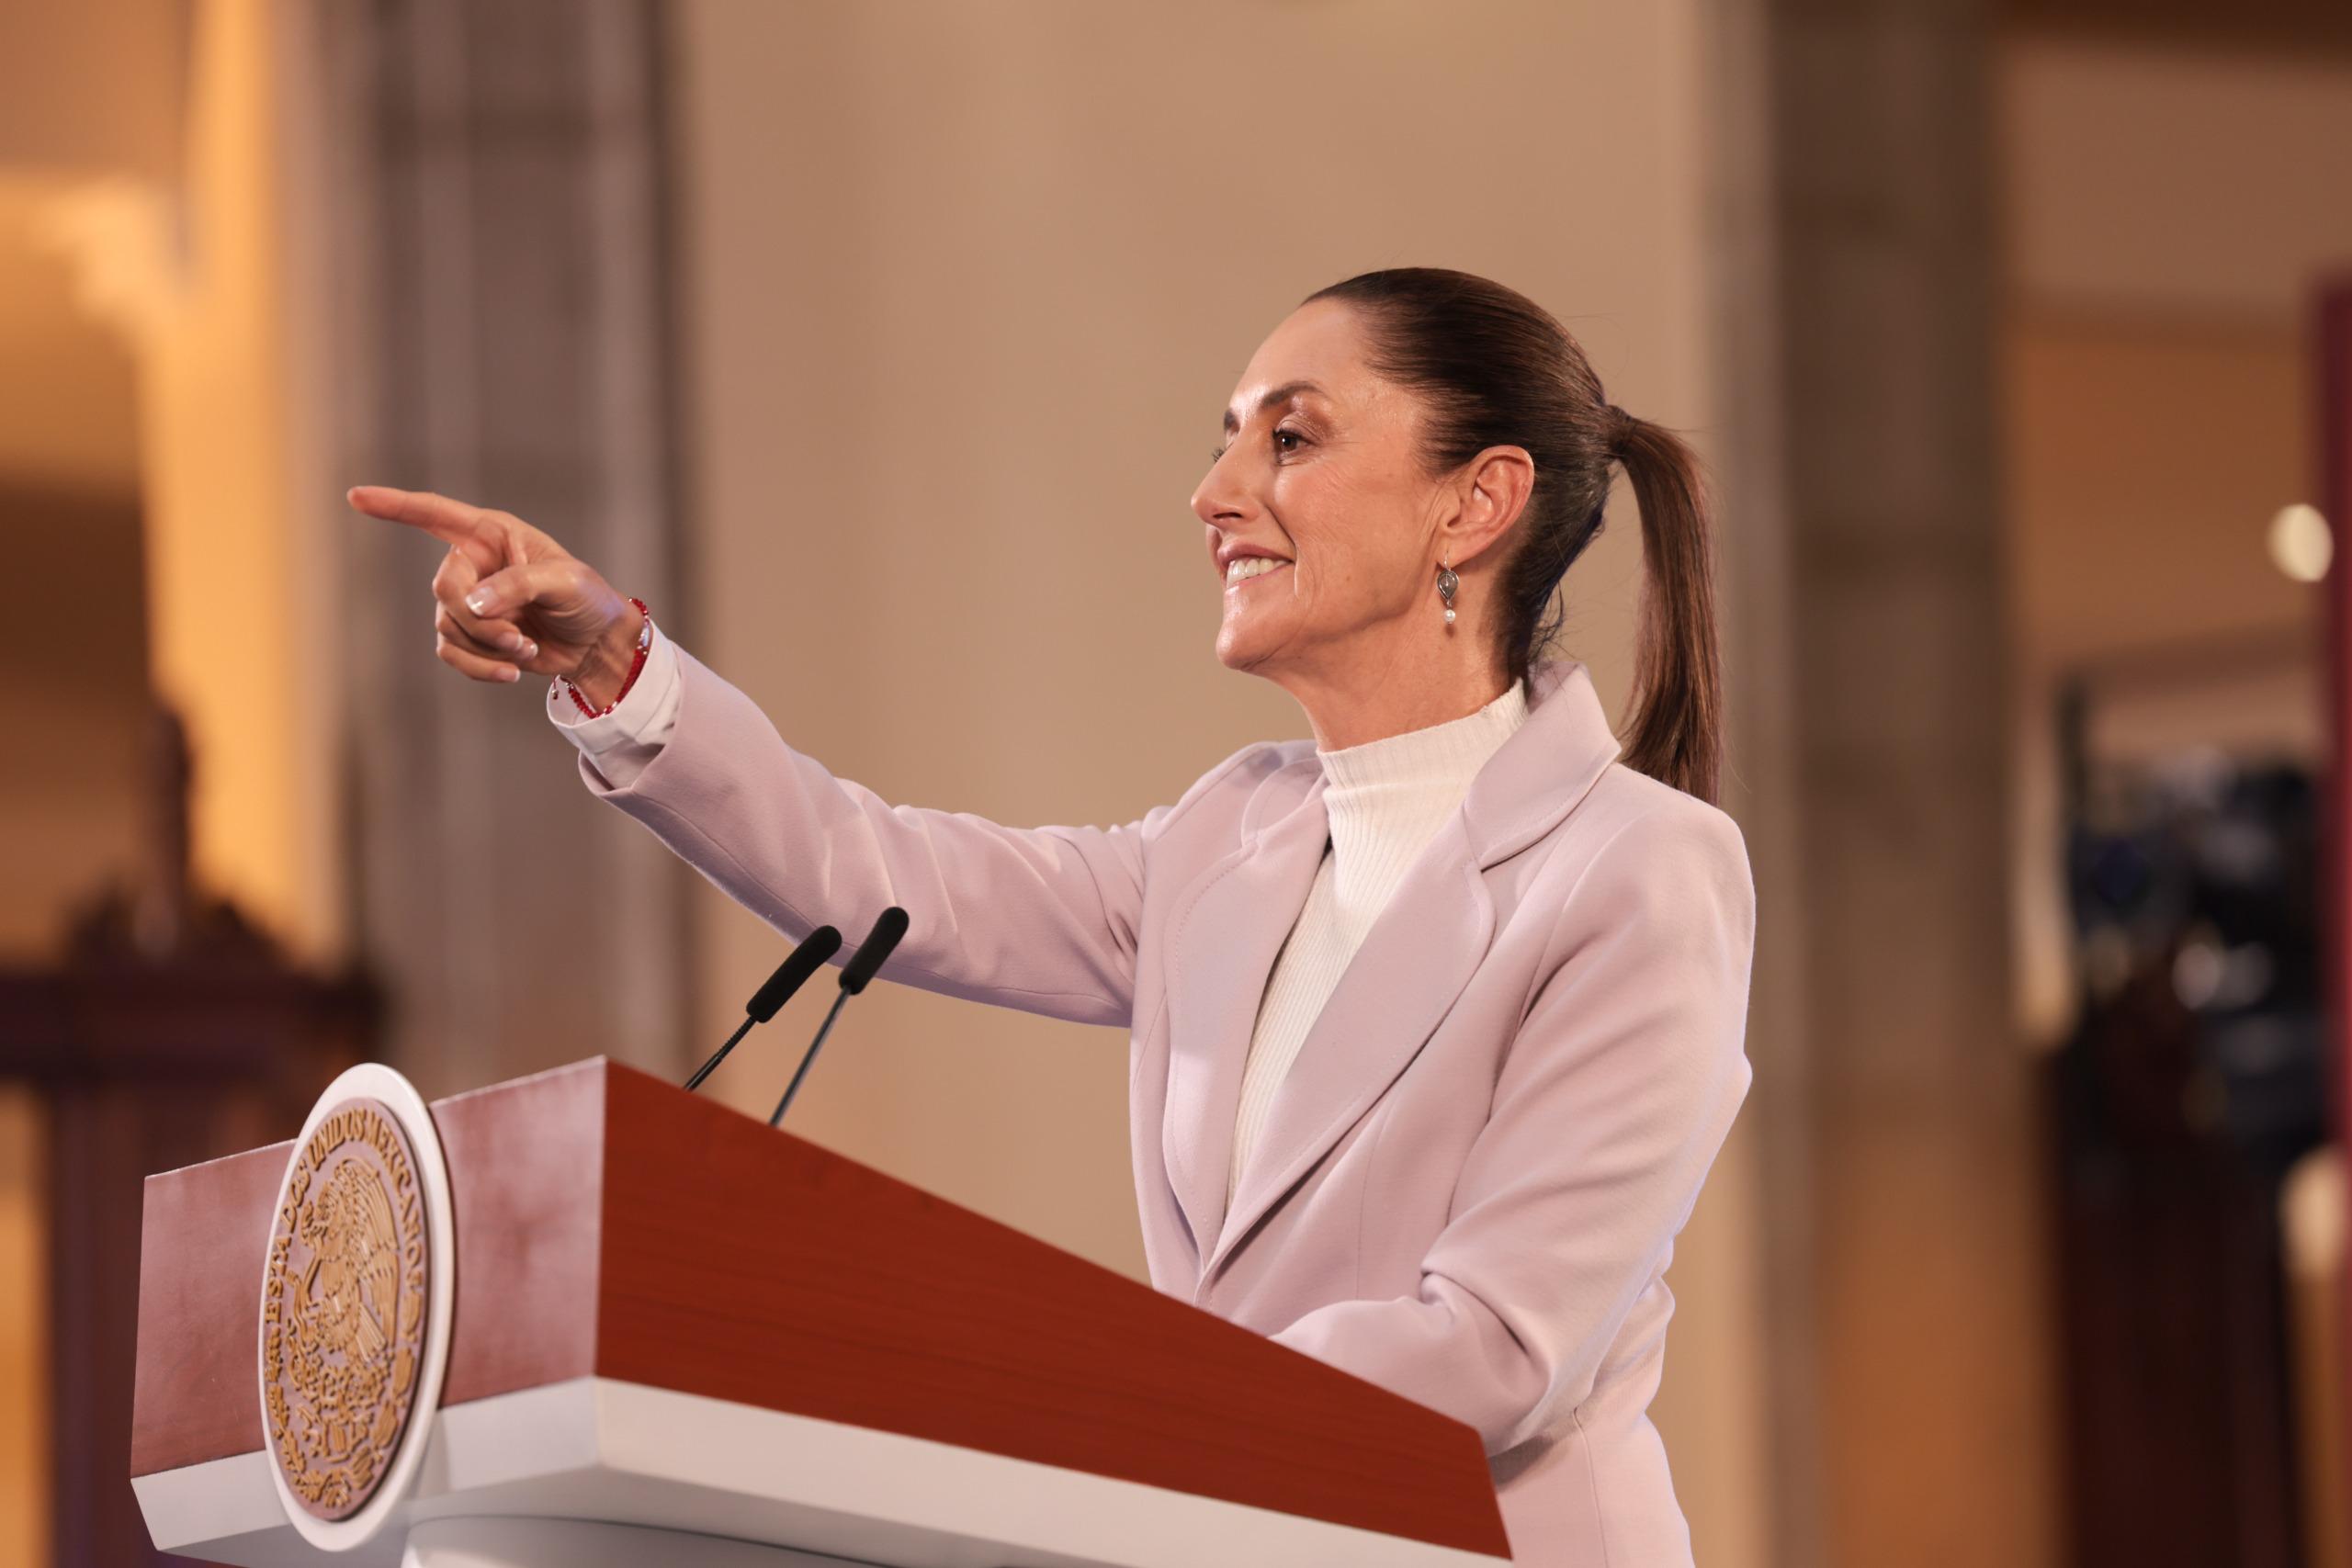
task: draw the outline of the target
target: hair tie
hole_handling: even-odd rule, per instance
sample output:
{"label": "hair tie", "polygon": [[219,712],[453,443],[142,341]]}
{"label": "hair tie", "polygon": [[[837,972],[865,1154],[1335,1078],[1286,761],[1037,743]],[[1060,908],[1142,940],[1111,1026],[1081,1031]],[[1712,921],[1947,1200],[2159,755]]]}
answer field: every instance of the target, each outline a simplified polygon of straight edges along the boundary
{"label": "hair tie", "polygon": [[1609,403],[1604,406],[1609,421],[1608,449],[1612,457],[1621,456],[1635,420],[1616,404]]}

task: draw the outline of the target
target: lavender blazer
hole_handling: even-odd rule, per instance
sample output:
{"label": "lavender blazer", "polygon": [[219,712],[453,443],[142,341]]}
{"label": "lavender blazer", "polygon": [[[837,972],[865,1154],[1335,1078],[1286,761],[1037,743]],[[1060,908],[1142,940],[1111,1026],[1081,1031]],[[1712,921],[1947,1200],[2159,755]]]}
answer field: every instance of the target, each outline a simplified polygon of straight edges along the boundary
{"label": "lavender blazer", "polygon": [[733,897],[795,940],[826,920],[856,931],[896,902],[912,923],[881,977],[960,998],[1130,1031],[1132,1153],[1143,1237],[1154,1286],[1470,1424],[1484,1437],[1517,1562],[1578,1568],[1671,1568],[1692,1561],[1664,1448],[1645,1412],[1661,1377],[1672,1249],[1751,1081],[1745,1034],[1755,898],[1742,832],[1722,810],[1624,766],[1587,667],[1566,660],[1536,668],[1528,719],[1487,762],[1372,928],[1299,1051],[1228,1211],[1225,1182],[1247,1046],[1275,955],[1304,906],[1327,842],[1321,773],[1311,739],[1253,743],[1227,758],[1169,804],[1123,826],[1009,828],[967,813],[892,805],[788,746],[750,699],[682,650],[681,706],[671,739],[629,787],[611,788],[583,756],[582,777]]}

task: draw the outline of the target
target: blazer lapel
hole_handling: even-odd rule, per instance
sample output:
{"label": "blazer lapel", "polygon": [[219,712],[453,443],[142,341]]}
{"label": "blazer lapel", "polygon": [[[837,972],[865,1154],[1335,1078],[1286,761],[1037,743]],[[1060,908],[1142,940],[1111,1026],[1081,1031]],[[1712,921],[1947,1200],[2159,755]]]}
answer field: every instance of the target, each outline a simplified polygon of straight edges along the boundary
{"label": "blazer lapel", "polygon": [[1621,750],[1583,663],[1557,660],[1536,668],[1528,719],[1480,770],[1462,805],[1417,859],[1373,924],[1303,1043],[1276,1096],[1228,1213],[1223,1200],[1242,1069],[1273,958],[1303,908],[1329,834],[1318,771],[1311,795],[1203,891],[1170,945],[1193,1022],[1172,1036],[1178,1062],[1193,1061],[1183,1093],[1171,1082],[1170,1148],[1185,1151],[1186,1213],[1197,1238],[1215,1238],[1203,1254],[1200,1290],[1261,1220],[1386,1091],[1424,1045],[1488,953],[1498,915],[1484,871],[1541,839],[1585,795]]}
{"label": "blazer lapel", "polygon": [[[1275,957],[1306,902],[1329,839],[1319,768],[1311,754],[1289,765],[1295,795],[1276,795],[1261,826],[1245,818],[1241,845],[1198,877],[1171,908],[1169,981],[1170,1067],[1162,1140],[1177,1198],[1192,1233],[1196,1258],[1205,1258],[1222,1223],[1245,1055]],[[1278,785],[1270,779],[1251,806],[1252,818]]]}
{"label": "blazer lapel", "polygon": [[1495,908],[1457,811],[1407,872],[1389,903],[1376,918],[1306,1035],[1279,1088],[1202,1275],[1204,1282],[1251,1228],[1387,1089],[1432,1032],[1487,953],[1494,927]]}

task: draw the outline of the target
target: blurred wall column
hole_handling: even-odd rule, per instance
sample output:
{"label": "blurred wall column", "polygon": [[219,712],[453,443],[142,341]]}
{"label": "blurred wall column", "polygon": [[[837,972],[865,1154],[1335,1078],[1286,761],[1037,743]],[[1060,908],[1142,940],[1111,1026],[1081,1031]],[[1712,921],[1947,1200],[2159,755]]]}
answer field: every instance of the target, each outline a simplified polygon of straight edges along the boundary
{"label": "blurred wall column", "polygon": [[673,509],[655,7],[642,0],[339,0],[310,8],[319,137],[311,167],[334,288],[335,469],[319,494],[344,542],[345,712],[359,938],[394,994],[397,1058],[431,1093],[469,1087],[600,1052],[666,1071],[683,1055],[684,872],[648,835],[585,794],[572,752],[542,714],[543,682],[529,676],[512,689],[469,682],[435,659],[429,581],[444,548],[427,537],[341,512],[341,490],[363,479],[440,491],[531,518],[680,630]]}
{"label": "blurred wall column", "polygon": [[1710,0],[1702,9],[1711,85],[1709,225],[1713,242],[1709,327],[1719,380],[1712,458],[1717,478],[1729,753],[1721,804],[1737,818],[1747,843],[1758,897],[1758,939],[1751,980],[1748,1041],[1757,1073],[1733,1143],[1753,1146],[1737,1223],[1752,1237],[1761,1307],[1755,1319],[1762,1461],[1770,1562],[1790,1568],[1828,1562],[1825,1539],[1815,1092],[1815,1032],[1809,997],[1809,893],[1804,834],[1809,807],[1801,720],[1813,699],[1802,682],[1797,657],[1800,564],[1788,499],[1779,260],[1780,209],[1776,181],[1774,0]]}
{"label": "blurred wall column", "polygon": [[[137,17],[125,26],[139,38],[121,56],[95,28],[47,18],[29,42],[51,51],[49,93],[61,100],[85,94],[93,109],[154,120],[163,146],[134,156],[107,146],[33,147],[74,172],[40,216],[47,239],[73,258],[82,305],[119,330],[135,363],[139,420],[138,480],[146,559],[145,606],[153,688],[186,719],[198,762],[191,800],[196,876],[302,954],[329,954],[341,947],[344,882],[335,852],[334,747],[315,721],[335,658],[317,535],[309,525],[300,484],[315,434],[295,367],[313,284],[287,242],[299,224],[285,152],[291,141],[283,86],[291,69],[277,0],[204,0],[177,15]],[[141,592],[137,581],[46,583],[43,590],[92,597]],[[32,125],[9,124],[12,143],[32,137]]]}
{"label": "blurred wall column", "polygon": [[[2324,878],[2329,985],[2326,998],[2336,1058],[2328,1116],[2336,1146],[2336,1159],[2303,1179],[2307,1187],[2325,1180],[2336,1188],[2333,1194],[2302,1198],[2306,1235],[2334,1210],[2335,1235],[2299,1248],[2306,1258],[2333,1257],[2335,1279],[2303,1283],[2305,1298],[2352,1311],[2352,1282],[2346,1280],[2344,1225],[2346,1151],[2352,1148],[2352,560],[2338,545],[2325,589],[2330,760],[2323,830],[2329,858]],[[2324,281],[2312,310],[2319,484],[2323,512],[2339,540],[2352,518],[2352,270],[2339,270]],[[2345,1540],[2352,1472],[2310,1477],[2313,1502],[2307,1510],[2316,1562],[2352,1562],[2352,1543]],[[2316,1462],[2343,1464],[2352,1423],[2352,1382],[2342,1381],[2314,1396],[2328,1406],[2304,1416],[2305,1446]],[[2314,1366],[2352,1372],[2352,1315],[2315,1331],[2332,1341],[2306,1358]],[[2334,1508],[2317,1501],[2333,1495]]]}
{"label": "blurred wall column", "polygon": [[1794,623],[1796,760],[1809,908],[1807,973],[1826,1562],[1843,1565],[2048,1564],[2056,1550],[2046,1324],[2029,1076],[2011,1019],[2004,877],[2004,631],[1993,423],[1988,21],[1968,0],[1773,0],[1781,401]]}

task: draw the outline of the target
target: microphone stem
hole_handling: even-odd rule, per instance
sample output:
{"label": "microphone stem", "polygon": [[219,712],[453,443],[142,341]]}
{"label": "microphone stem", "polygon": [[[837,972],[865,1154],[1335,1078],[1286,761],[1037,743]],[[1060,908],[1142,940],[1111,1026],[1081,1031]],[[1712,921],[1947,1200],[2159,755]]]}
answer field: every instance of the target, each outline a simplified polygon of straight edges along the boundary
{"label": "microphone stem", "polygon": [[684,1087],[688,1092],[695,1089],[722,1062],[757,1021],[748,1014],[743,1021],[715,1054],[687,1080]]}
{"label": "microphone stem", "polygon": [[814,1040],[801,1061],[769,1122],[771,1128],[777,1127],[793,1100],[824,1041],[851,993],[845,989],[839,991]]}

